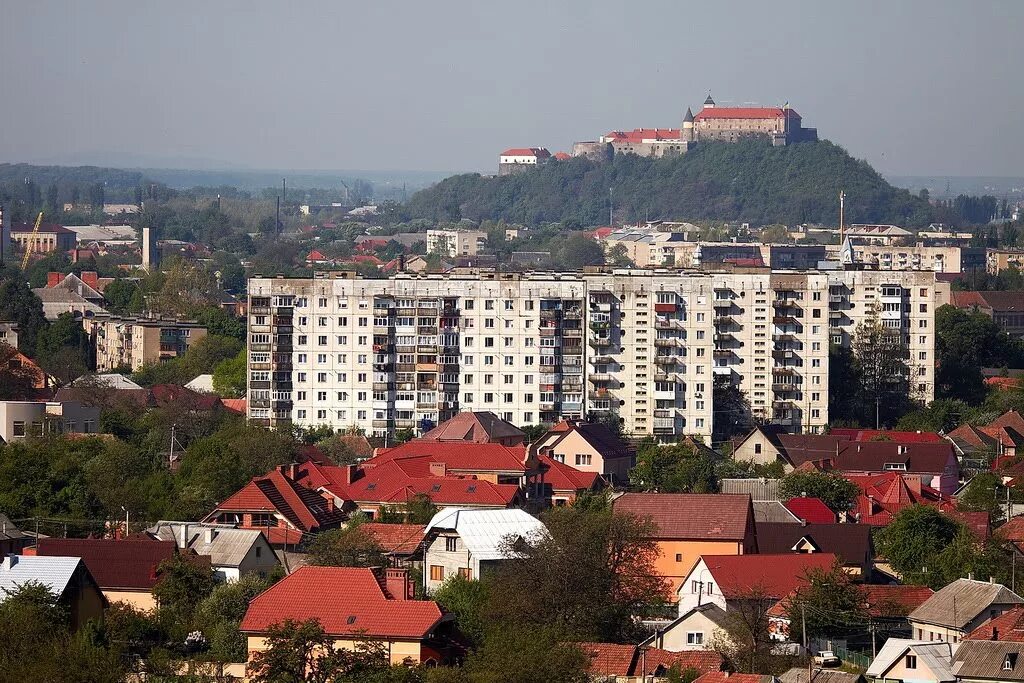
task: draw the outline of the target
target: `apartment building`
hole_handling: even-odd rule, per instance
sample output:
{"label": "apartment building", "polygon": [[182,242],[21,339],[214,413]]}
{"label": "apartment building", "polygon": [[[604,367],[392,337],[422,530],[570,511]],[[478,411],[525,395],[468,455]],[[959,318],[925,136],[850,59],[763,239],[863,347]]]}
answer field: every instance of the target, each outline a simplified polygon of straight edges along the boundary
{"label": "apartment building", "polygon": [[[985,248],[962,247],[957,245],[936,245],[921,243],[906,245],[880,244],[870,240],[851,239],[853,262],[869,265],[880,270],[898,270],[902,271],[927,270],[939,273],[957,273],[985,269]],[[839,259],[844,245],[826,245],[829,258]]]}
{"label": "apartment building", "polygon": [[552,423],[561,418],[617,418],[627,433],[670,439],[686,433],[711,438],[715,413],[714,382],[728,382],[745,393],[755,417],[780,423],[795,431],[821,431],[828,423],[829,344],[851,345],[858,323],[873,319],[899,331],[905,342],[912,390],[920,400],[931,401],[934,390],[935,273],[842,270],[782,271],[736,268],[728,272],[627,270],[579,273],[501,274],[487,271],[421,276],[402,274],[387,280],[365,280],[350,274],[323,274],[311,279],[255,278],[249,282],[249,418],[259,425],[355,426],[378,436],[401,428],[425,431],[463,411],[491,411],[514,425]]}
{"label": "apartment building", "polygon": [[206,336],[207,329],[197,322],[162,318],[141,318],[106,315],[83,318],[83,327],[90,336],[96,353],[96,368],[98,372],[112,371],[121,368],[130,368],[133,372],[147,365],[164,361],[183,355],[190,346]]}
{"label": "apartment building", "polygon": [[487,238],[487,233],[483,231],[465,230],[427,230],[427,254],[438,253],[453,258],[461,256],[475,256],[484,248]]}

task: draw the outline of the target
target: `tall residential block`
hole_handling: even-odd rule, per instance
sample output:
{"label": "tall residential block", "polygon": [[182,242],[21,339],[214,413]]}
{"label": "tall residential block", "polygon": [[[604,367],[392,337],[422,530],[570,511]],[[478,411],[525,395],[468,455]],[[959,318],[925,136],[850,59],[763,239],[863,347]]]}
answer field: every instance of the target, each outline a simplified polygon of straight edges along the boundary
{"label": "tall residential block", "polygon": [[382,281],[335,273],[309,278],[254,278],[249,281],[248,417],[256,424],[355,427],[377,436],[403,429],[426,430],[462,411],[490,410],[517,426],[552,422],[562,417],[617,419],[625,432],[668,440],[687,433],[710,439],[716,418],[715,385],[740,388],[755,418],[783,424],[796,431],[822,431],[828,423],[829,344],[850,346],[859,324],[872,321],[898,332],[905,346],[910,392],[921,402],[933,399],[935,273],[838,270],[781,271],[755,268],[725,272],[624,270],[578,273],[399,275]]}
{"label": "tall residential block", "polygon": [[128,368],[132,371],[184,355],[188,348],[206,336],[207,328],[198,322],[155,317],[125,317],[102,314],[82,318],[83,327],[89,335],[95,351],[96,367],[98,372],[115,371],[121,368]]}

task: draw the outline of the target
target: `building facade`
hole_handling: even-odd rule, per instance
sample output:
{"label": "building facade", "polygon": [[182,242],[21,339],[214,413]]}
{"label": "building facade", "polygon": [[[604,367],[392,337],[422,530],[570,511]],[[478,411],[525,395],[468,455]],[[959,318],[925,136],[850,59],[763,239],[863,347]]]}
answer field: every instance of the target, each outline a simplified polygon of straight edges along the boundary
{"label": "building facade", "polygon": [[546,163],[552,158],[550,152],[545,148],[511,148],[502,152],[499,156],[499,176],[510,175],[522,172]]}
{"label": "building facade", "polygon": [[427,253],[436,253],[453,258],[461,256],[476,256],[486,243],[487,233],[482,231],[458,230],[427,230]]}
{"label": "building facade", "polygon": [[83,327],[90,336],[96,353],[96,369],[100,372],[110,371],[120,368],[129,368],[134,371],[148,365],[168,360],[183,355],[189,347],[206,336],[207,328],[194,321],[190,321],[156,318],[140,318],[105,315],[83,318]]}
{"label": "building facade", "polygon": [[828,423],[828,345],[850,345],[860,322],[875,321],[903,337],[912,392],[922,402],[933,399],[935,273],[862,271],[775,271],[738,268],[728,272],[621,270],[581,273],[498,274],[490,271],[428,276],[399,275],[387,280],[366,280],[341,272],[311,278],[253,278],[249,284],[249,418],[258,424],[357,427],[379,436],[402,428],[425,431],[463,411],[492,411],[511,424],[530,425],[585,418],[617,419],[626,433],[674,439],[682,433],[712,437],[714,382],[728,382],[745,393],[754,417],[783,424],[794,431],[821,431]]}

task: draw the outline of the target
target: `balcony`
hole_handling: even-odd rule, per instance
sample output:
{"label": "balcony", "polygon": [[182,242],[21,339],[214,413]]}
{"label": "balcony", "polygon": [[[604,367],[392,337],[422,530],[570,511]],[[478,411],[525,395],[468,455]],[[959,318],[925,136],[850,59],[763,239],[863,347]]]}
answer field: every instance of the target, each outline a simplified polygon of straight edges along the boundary
{"label": "balcony", "polygon": [[727,358],[731,357],[734,353],[732,349],[720,348],[715,348],[712,354],[714,358]]}
{"label": "balcony", "polygon": [[846,297],[839,295],[833,295],[835,294],[829,296],[829,304],[841,304],[846,301]]}
{"label": "balcony", "polygon": [[663,365],[670,366],[677,364],[679,361],[679,357],[672,355],[656,355],[654,358],[654,362],[659,365]]}
{"label": "balcony", "polygon": [[658,348],[671,348],[677,346],[680,341],[678,338],[670,337],[659,337],[654,340],[654,346]]}
{"label": "balcony", "polygon": [[570,338],[582,337],[582,329],[576,328],[568,328],[562,330],[562,336]]}
{"label": "balcony", "polygon": [[541,309],[539,313],[540,320],[558,320],[561,316],[561,309]]}
{"label": "balcony", "polygon": [[779,326],[800,326],[803,324],[795,317],[787,315],[774,316],[772,320],[773,324]]}
{"label": "balcony", "polygon": [[724,310],[728,311],[733,307],[733,303],[732,299],[716,299],[713,303],[713,308],[716,310]]}
{"label": "balcony", "polygon": [[591,309],[601,312],[605,312],[607,313],[612,311],[613,305],[609,302],[596,302],[591,304]]}
{"label": "balcony", "polygon": [[598,355],[590,358],[589,361],[591,364],[596,365],[609,364],[614,362],[614,357],[607,355]]}
{"label": "balcony", "polygon": [[772,342],[790,342],[797,341],[797,337],[794,333],[786,333],[776,334],[772,335]]}
{"label": "balcony", "polygon": [[590,373],[588,376],[588,380],[592,383],[599,383],[608,382],[612,380],[613,376],[605,371],[601,373]]}
{"label": "balcony", "polygon": [[553,402],[547,402],[541,401],[543,402],[539,402],[539,411],[555,411],[556,409],[557,403]]}
{"label": "balcony", "polygon": [[591,330],[596,331],[602,331],[610,329],[611,323],[608,321],[591,321],[589,324]]}
{"label": "balcony", "polygon": [[772,402],[772,406],[773,410],[782,411],[787,411],[795,409],[796,406],[794,402],[787,400],[777,400]]}
{"label": "balcony", "polygon": [[713,375],[723,377],[730,377],[733,375],[733,371],[731,367],[723,366],[719,366],[715,365],[717,366],[713,366],[712,371]]}
{"label": "balcony", "polygon": [[655,417],[653,420],[653,425],[655,433],[663,434],[664,433],[673,433],[675,430],[675,417]]}
{"label": "balcony", "polygon": [[593,337],[588,340],[589,345],[595,348],[606,348],[612,345],[611,337]]}
{"label": "balcony", "polygon": [[714,324],[719,325],[726,326],[731,325],[735,322],[734,318],[728,315],[716,315],[714,318]]}
{"label": "balcony", "polygon": [[797,393],[802,385],[788,383],[772,383],[772,392],[783,394],[790,393]]}
{"label": "balcony", "polygon": [[396,388],[394,382],[374,382],[372,385],[372,389],[375,391],[392,391]]}
{"label": "balcony", "polygon": [[732,341],[735,339],[734,335],[728,332],[716,332],[713,336],[713,342],[721,342]]}
{"label": "balcony", "polygon": [[774,350],[772,353],[773,358],[777,360],[787,360],[794,359],[796,355],[795,351],[788,349],[783,349],[779,350]]}

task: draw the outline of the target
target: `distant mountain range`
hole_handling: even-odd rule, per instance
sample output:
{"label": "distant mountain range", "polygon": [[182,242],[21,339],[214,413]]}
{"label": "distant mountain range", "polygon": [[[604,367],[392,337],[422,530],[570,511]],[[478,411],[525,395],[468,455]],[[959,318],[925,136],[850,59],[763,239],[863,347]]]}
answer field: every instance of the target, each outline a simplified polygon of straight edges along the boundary
{"label": "distant mountain range", "polygon": [[952,198],[962,194],[979,196],[984,195],[991,195],[1001,198],[1024,200],[1024,177],[998,177],[980,176],[976,177],[950,176],[905,176],[887,175],[886,179],[895,186],[918,192],[922,189],[927,189],[931,198]]}

